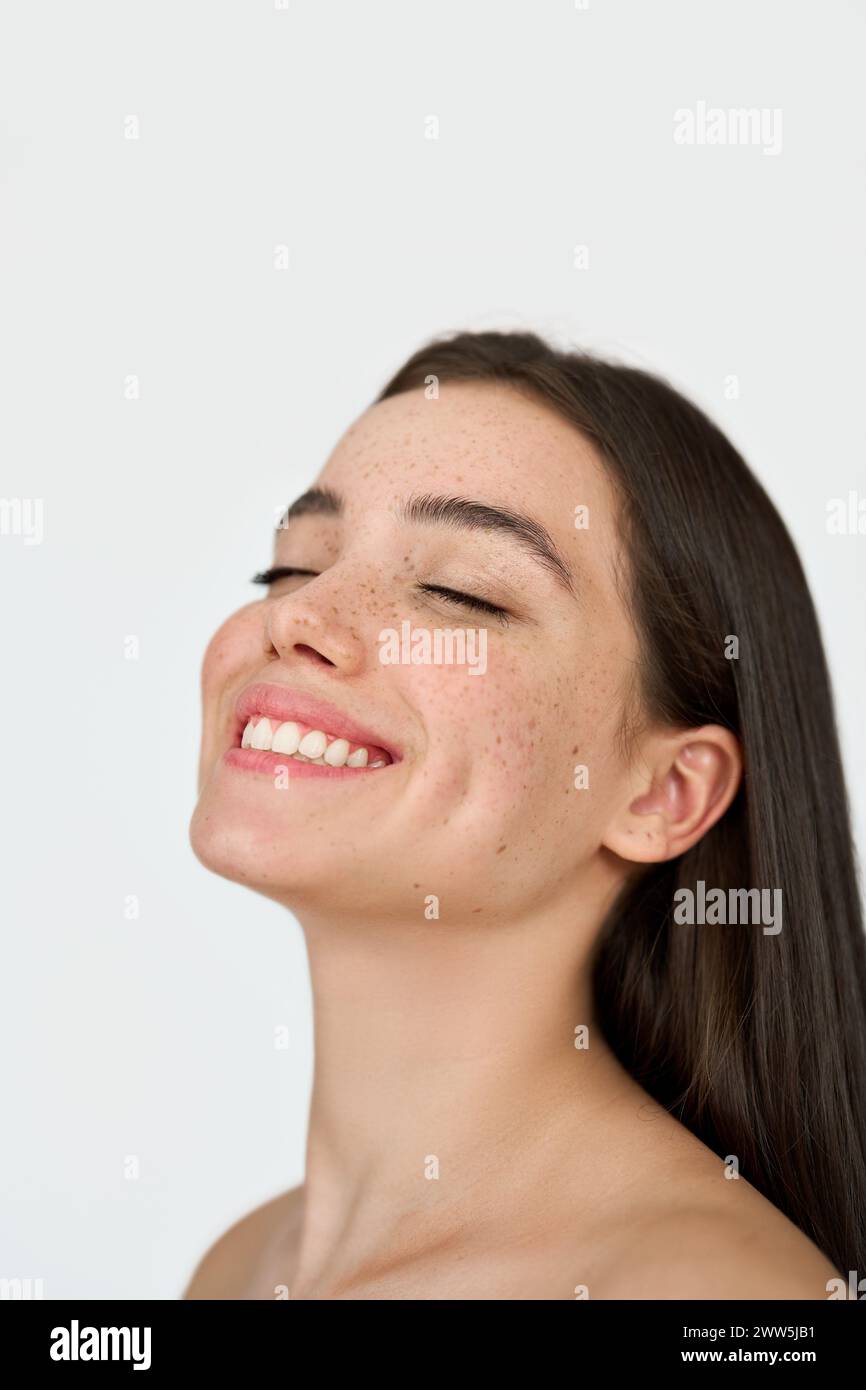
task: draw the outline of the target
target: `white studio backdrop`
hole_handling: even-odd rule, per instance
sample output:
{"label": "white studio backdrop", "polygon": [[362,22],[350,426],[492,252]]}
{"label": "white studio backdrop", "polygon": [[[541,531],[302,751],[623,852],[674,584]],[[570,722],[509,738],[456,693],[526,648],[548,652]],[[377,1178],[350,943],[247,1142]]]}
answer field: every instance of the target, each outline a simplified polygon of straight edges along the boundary
{"label": "white studio backdrop", "polygon": [[[254,596],[247,579],[268,560],[274,513],[307,485],[339,437],[409,353],[438,331],[525,326],[660,371],[704,407],[738,444],[780,508],[804,558],[830,655],[861,858],[866,850],[865,536],[827,532],[828,503],[865,493],[862,325],[866,318],[864,162],[864,4],[707,0],[467,0],[112,1],[6,0],[0,32],[2,361],[2,496],[9,502],[0,543],[3,592],[3,901],[0,1277],[42,1279],[45,1297],[176,1298],[203,1248],[250,1207],[301,1180],[312,1061],[309,987],[301,928],[277,907],[205,872],[186,845],[198,750],[198,665],[208,637],[228,613]],[[710,144],[706,125],[714,110],[757,109],[764,123]]]}

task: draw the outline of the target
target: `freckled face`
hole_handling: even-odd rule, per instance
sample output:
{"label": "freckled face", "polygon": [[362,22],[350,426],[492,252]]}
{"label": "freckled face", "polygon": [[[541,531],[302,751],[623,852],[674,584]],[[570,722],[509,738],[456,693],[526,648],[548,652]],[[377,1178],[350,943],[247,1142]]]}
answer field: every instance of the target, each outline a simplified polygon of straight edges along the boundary
{"label": "freckled face", "polygon": [[[226,621],[207,647],[202,677],[204,723],[200,765],[200,795],[190,831],[195,853],[209,868],[296,907],[361,915],[416,917],[426,894],[437,894],[450,916],[516,917],[577,885],[627,784],[616,736],[638,645],[613,579],[618,542],[615,499],[604,469],[583,437],[549,408],[493,383],[444,383],[438,401],[414,390],[371,407],[345,433],[315,483],[343,497],[342,516],[303,514],[277,533],[272,565],[315,571],[315,577],[284,577]],[[234,740],[236,698],[251,682],[272,682],[326,701],[400,751],[400,761],[354,778],[298,777],[284,779],[231,766],[223,757]],[[419,494],[466,498],[530,517],[545,529],[573,576],[573,592],[511,535],[402,520],[398,507]],[[381,633],[408,623],[412,634],[460,628],[486,631],[486,670],[474,676],[468,664],[383,664]],[[421,588],[422,584],[467,594],[506,610],[504,620]],[[573,786],[578,763],[589,768],[589,789]],[[575,508],[588,508],[589,526],[575,528]]]}

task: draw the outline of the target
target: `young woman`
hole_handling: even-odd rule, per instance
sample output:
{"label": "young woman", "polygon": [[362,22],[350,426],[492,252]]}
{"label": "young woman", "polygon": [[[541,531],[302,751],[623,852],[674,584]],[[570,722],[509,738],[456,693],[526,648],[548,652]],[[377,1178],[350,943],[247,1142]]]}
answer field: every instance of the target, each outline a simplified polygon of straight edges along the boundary
{"label": "young woman", "polygon": [[417,352],[341,439],[311,490],[288,510],[261,598],[232,615],[212,640],[203,667],[204,729],[192,845],[204,865],[289,907],[304,928],[314,995],[315,1069],[304,1183],[238,1221],[199,1262],[186,1298],[398,1299],[827,1298],[829,1281],[866,1268],[866,956],[829,682],[813,607],[790,536],[738,453],[700,411],[650,374],[553,348],[531,333],[475,333],[437,340]]}

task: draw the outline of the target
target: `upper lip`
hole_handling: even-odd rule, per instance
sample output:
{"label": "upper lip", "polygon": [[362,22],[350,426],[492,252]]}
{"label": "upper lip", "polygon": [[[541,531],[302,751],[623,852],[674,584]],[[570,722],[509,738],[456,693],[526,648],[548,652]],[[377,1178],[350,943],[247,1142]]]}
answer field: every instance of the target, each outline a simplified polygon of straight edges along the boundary
{"label": "upper lip", "polygon": [[235,744],[239,743],[244,728],[252,716],[259,715],[279,722],[296,721],[356,744],[384,749],[395,763],[403,756],[398,747],[371,729],[359,723],[328,701],[285,685],[266,682],[257,682],[244,688],[238,697],[235,708],[236,715]]}

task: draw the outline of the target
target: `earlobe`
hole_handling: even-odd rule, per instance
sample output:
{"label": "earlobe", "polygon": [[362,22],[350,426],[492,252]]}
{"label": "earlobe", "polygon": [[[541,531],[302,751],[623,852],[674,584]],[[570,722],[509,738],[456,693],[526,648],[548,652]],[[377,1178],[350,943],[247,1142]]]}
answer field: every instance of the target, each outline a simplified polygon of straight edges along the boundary
{"label": "earlobe", "polygon": [[613,820],[603,842],[606,848],[633,862],[663,862],[685,853],[721,818],[735,797],[742,775],[742,755],[738,740],[730,730],[714,725],[653,739],[653,747],[644,749],[640,765],[651,770],[639,777],[640,785],[629,790],[627,803]]}

